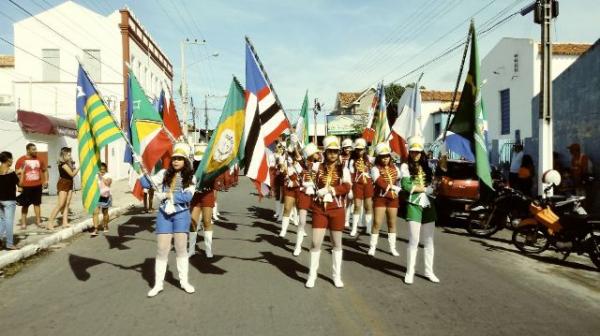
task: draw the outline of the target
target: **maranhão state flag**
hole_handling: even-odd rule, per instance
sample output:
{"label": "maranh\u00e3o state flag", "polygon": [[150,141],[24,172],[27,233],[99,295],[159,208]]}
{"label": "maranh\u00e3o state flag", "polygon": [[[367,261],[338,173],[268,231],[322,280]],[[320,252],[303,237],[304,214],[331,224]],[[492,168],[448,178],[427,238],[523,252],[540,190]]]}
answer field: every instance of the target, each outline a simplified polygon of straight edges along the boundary
{"label": "maranh\u00e3o state flag", "polygon": [[289,122],[272,89],[253,49],[248,38],[246,38],[246,89],[245,93],[246,99],[245,113],[244,140],[245,145],[244,164],[246,175],[254,181],[260,193],[264,196],[270,186],[269,172],[265,148],[272,145],[283,132],[291,127]]}

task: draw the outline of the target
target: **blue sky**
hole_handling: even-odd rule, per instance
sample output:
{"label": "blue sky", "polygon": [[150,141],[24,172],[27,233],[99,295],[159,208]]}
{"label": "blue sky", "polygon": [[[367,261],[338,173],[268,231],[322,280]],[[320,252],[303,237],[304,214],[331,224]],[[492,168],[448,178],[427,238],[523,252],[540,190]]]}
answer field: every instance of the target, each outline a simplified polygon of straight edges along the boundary
{"label": "blue sky", "polygon": [[[302,102],[304,92],[308,89],[310,98],[318,97],[325,104],[324,111],[332,109],[337,91],[360,91],[382,79],[388,82],[396,80],[466,37],[469,18],[474,14],[476,25],[481,25],[504,11],[503,17],[525,6],[532,0],[385,0],[378,1],[338,0],[271,1],[263,0],[202,1],[198,0],[173,1],[163,0],[98,1],[89,0],[75,1],[102,14],[107,14],[127,4],[169,57],[176,70],[175,87],[179,87],[180,53],[180,41],[187,37],[207,40],[207,45],[187,48],[186,64],[197,63],[189,68],[188,77],[191,93],[197,105],[204,106],[203,96],[207,94],[222,95],[227,92],[232,75],[237,75],[244,84],[244,35],[251,38],[285,108],[294,121]],[[600,0],[562,0],[553,35],[555,42],[593,42],[600,38],[600,29],[597,22],[600,17]],[[527,37],[539,40],[540,28],[534,23],[531,14],[526,17],[517,16],[480,39],[480,57],[484,56],[502,37]],[[425,74],[421,84],[430,89],[453,90],[461,54],[460,50],[423,69]],[[21,5],[34,13],[63,2],[56,0],[19,0]],[[1,1],[0,11],[19,20],[27,16],[7,1]],[[12,41],[12,23],[0,16],[0,35]],[[207,104],[220,110],[224,100],[220,98],[211,98]],[[12,54],[12,47],[0,41],[0,54]],[[415,80],[420,72],[401,78],[399,84],[405,84]],[[209,111],[211,125],[218,119],[218,111]],[[217,52],[219,57],[209,56]]]}

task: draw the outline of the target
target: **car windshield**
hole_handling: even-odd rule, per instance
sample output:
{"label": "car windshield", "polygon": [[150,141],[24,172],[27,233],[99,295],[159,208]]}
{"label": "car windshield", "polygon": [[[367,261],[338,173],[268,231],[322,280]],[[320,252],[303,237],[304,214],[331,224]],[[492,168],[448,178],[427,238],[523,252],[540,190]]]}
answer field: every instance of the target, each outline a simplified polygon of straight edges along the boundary
{"label": "car windshield", "polygon": [[448,169],[445,175],[451,178],[456,179],[472,179],[476,178],[476,174],[475,167],[474,163],[461,161],[448,161],[447,165]]}

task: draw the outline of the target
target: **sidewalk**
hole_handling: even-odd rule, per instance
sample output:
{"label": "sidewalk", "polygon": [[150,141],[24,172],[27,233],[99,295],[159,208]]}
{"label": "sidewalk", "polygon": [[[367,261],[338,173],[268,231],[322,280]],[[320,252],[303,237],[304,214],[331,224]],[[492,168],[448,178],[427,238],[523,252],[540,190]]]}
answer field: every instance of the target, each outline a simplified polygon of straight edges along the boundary
{"label": "sidewalk", "polygon": [[[72,212],[69,216],[70,228],[64,228],[56,223],[62,223],[62,214],[58,215],[55,224],[55,231],[53,232],[40,228],[35,223],[35,216],[33,211],[33,207],[30,207],[28,217],[28,224],[25,230],[20,230],[21,207],[18,206],[15,213],[14,234],[14,240],[15,244],[21,251],[0,250],[0,268],[5,267],[8,259],[12,260],[16,259],[18,260],[36,253],[40,249],[48,248],[50,244],[54,244],[84,230],[91,225],[91,216],[84,211],[81,199],[81,190],[74,192],[70,208]],[[111,221],[115,216],[120,214],[130,207],[139,202],[131,195],[127,179],[114,181],[111,188],[113,198],[111,212]],[[58,201],[58,196],[50,196],[44,195],[42,199],[41,212],[42,221],[46,221]],[[10,254],[14,255],[8,258]],[[43,222],[42,225],[48,224]]]}

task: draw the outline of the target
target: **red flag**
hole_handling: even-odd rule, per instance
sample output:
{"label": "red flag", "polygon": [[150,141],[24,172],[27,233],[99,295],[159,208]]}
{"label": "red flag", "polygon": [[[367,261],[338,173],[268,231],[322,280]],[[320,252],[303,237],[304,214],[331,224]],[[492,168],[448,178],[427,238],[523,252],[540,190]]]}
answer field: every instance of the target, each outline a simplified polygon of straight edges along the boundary
{"label": "red flag", "polygon": [[183,135],[175,106],[173,99],[172,98],[169,100],[169,104],[163,104],[163,122],[166,128],[173,136],[173,137],[177,139]]}

